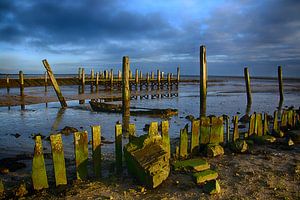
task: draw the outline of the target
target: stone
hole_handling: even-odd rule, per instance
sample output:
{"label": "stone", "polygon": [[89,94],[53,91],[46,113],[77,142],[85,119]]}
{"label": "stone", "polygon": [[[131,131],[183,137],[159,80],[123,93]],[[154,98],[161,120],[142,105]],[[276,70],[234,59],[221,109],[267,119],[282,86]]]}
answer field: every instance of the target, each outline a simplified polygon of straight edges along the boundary
{"label": "stone", "polygon": [[196,159],[192,159],[181,161],[176,161],[172,164],[175,171],[197,171],[197,172],[209,169],[210,167],[209,163],[205,160],[198,158],[194,158]]}
{"label": "stone", "polygon": [[207,156],[210,157],[214,157],[224,155],[224,151],[223,147],[217,144],[208,144],[207,147]]}
{"label": "stone", "polygon": [[218,180],[214,180],[207,182],[204,186],[203,188],[204,192],[205,192],[212,195],[213,194],[217,194],[221,192],[221,190]]}
{"label": "stone", "polygon": [[[247,152],[248,148],[248,139],[247,142],[244,140],[239,140],[241,139],[237,140],[234,142],[230,144],[230,149],[236,153],[243,153]],[[251,142],[253,141],[251,140],[250,140]]]}
{"label": "stone", "polygon": [[25,196],[28,192],[26,188],[26,184],[24,183],[22,183],[17,189],[15,193],[15,196],[20,197],[21,197]]}
{"label": "stone", "polygon": [[294,143],[292,139],[290,137],[287,141],[287,144],[289,147],[294,146]]}
{"label": "stone", "polygon": [[197,184],[201,184],[207,182],[205,181],[209,181],[217,179],[218,175],[218,173],[216,171],[208,169],[208,170],[203,171],[199,172],[193,174],[193,178],[194,177]]}

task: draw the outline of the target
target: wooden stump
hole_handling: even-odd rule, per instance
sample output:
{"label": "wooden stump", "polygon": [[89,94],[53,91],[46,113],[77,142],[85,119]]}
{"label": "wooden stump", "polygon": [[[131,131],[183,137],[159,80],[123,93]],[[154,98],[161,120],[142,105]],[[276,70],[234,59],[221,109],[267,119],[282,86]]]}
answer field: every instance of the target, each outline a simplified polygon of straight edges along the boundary
{"label": "wooden stump", "polygon": [[76,169],[77,179],[81,180],[86,179],[86,178],[88,174],[87,168],[88,158],[88,135],[87,131],[82,131],[84,132],[75,132],[74,135],[75,161],[76,159]]}

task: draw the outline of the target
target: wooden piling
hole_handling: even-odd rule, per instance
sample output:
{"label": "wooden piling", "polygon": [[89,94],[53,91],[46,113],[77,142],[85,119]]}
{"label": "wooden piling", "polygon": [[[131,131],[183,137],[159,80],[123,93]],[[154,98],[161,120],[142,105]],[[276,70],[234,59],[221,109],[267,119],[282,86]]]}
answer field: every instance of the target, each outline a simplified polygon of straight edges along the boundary
{"label": "wooden piling", "polygon": [[253,115],[250,115],[249,125],[248,132],[248,136],[250,136],[255,133],[255,114],[251,114]]}
{"label": "wooden piling", "polygon": [[280,98],[280,102],[283,102],[284,98],[283,93],[283,87],[282,72],[282,67],[280,66],[278,66],[278,78],[279,88]]}
{"label": "wooden piling", "polygon": [[238,138],[239,140],[239,136],[238,123],[238,116],[234,116],[233,119],[234,124],[233,135],[233,140],[231,141],[235,142]]}
{"label": "wooden piling", "polygon": [[88,157],[88,135],[87,131],[84,131],[80,132],[75,132],[74,135],[74,147],[75,155],[76,167],[76,171],[77,179],[79,180],[83,180],[87,178],[88,173],[87,169]]}
{"label": "wooden piling", "polygon": [[100,73],[96,72],[96,89],[98,92],[99,82],[99,74]]}
{"label": "wooden piling", "polygon": [[143,78],[142,70],[141,69],[139,75],[140,73],[139,78],[140,82]]}
{"label": "wooden piling", "polygon": [[96,177],[100,177],[101,175],[101,127],[99,126],[91,126],[92,140],[92,151],[93,165],[94,173]]}
{"label": "wooden piling", "polygon": [[113,69],[111,69],[110,76],[110,86],[111,90],[113,90],[114,84],[114,82],[113,84],[114,80]]}
{"label": "wooden piling", "polygon": [[136,69],[135,74],[135,84],[137,85],[139,81],[139,78],[138,69]]}
{"label": "wooden piling", "polygon": [[162,143],[163,147],[168,154],[168,155],[170,159],[171,153],[170,141],[169,130],[169,122],[167,121],[162,121],[161,123],[161,127]]}
{"label": "wooden piling", "polygon": [[161,77],[160,70],[157,70],[157,80],[158,88],[157,89],[161,88],[160,87]]}
{"label": "wooden piling", "polygon": [[266,113],[264,113],[263,129],[263,135],[265,135],[269,134],[269,127],[268,118],[268,114]]}
{"label": "wooden piling", "polygon": [[199,132],[200,120],[192,120],[191,125],[191,153],[192,157],[193,155],[197,155],[199,150]]}
{"label": "wooden piling", "polygon": [[40,190],[49,187],[47,177],[46,170],[43,153],[43,149],[41,136],[36,136],[35,139],[34,155],[32,163],[32,176],[33,188],[36,190]]}
{"label": "wooden piling", "polygon": [[250,82],[250,78],[247,66],[245,69],[244,67],[244,75],[246,87],[247,97],[247,105],[251,105],[252,101],[251,89]]}
{"label": "wooden piling", "polygon": [[6,75],[6,84],[7,90],[7,94],[9,94],[10,90],[10,82],[9,75]]}
{"label": "wooden piling", "polygon": [[224,130],[223,121],[223,117],[211,117],[211,122],[210,139],[210,143],[214,143],[216,144],[223,143],[224,141]]}
{"label": "wooden piling", "polygon": [[45,72],[44,75],[44,82],[45,92],[47,92],[47,91],[48,79],[47,81],[48,77],[47,72]]}
{"label": "wooden piling", "polygon": [[115,127],[115,149],[116,165],[116,171],[117,173],[121,173],[122,171],[122,125],[120,124],[116,124]]}
{"label": "wooden piling", "polygon": [[49,77],[51,81],[58,98],[60,102],[62,108],[66,108],[67,106],[67,104],[64,97],[63,96],[60,89],[59,85],[58,85],[51,68],[46,59],[42,60],[43,64],[47,71]]}
{"label": "wooden piling", "polygon": [[[80,94],[84,94],[85,90],[85,69],[83,68],[81,68],[81,87]],[[83,100],[79,100],[79,104],[84,104],[85,102],[84,98]]]}
{"label": "wooden piling", "polygon": [[19,80],[20,92],[20,96],[24,96],[24,75],[22,71],[19,71]]}
{"label": "wooden piling", "polygon": [[179,84],[180,78],[180,67],[177,67],[177,81]]}
{"label": "wooden piling", "polygon": [[184,159],[188,157],[188,123],[183,130],[182,128],[180,131],[180,142],[179,153],[179,157],[182,159]]}
{"label": "wooden piling", "polygon": [[132,71],[130,69],[129,71],[129,79],[132,79],[133,77]]}
{"label": "wooden piling", "polygon": [[122,114],[123,130],[125,134],[126,136],[129,130],[130,112],[130,96],[129,75],[130,65],[129,61],[129,57],[125,56],[123,57],[122,76],[122,110],[123,108]]}
{"label": "wooden piling", "polygon": [[207,144],[209,143],[210,135],[210,119],[207,117],[200,117],[200,144]]}
{"label": "wooden piling", "polygon": [[149,127],[149,131],[148,132],[149,136],[152,136],[150,137],[158,135],[158,122],[151,122]]}
{"label": "wooden piling", "polygon": [[136,137],[136,129],[135,124],[129,124],[129,138],[130,142],[131,140],[135,135]]}
{"label": "wooden piling", "polygon": [[255,118],[255,132],[258,136],[262,136],[263,134],[263,127],[262,118],[262,114],[260,113],[256,113]]}
{"label": "wooden piling", "polygon": [[118,70],[118,79],[121,80],[122,76],[122,74],[120,70]]}
{"label": "wooden piling", "polygon": [[230,123],[229,122],[230,118],[227,116],[225,117],[226,129],[226,144],[230,143]]}
{"label": "wooden piling", "polygon": [[171,85],[171,77],[169,72],[167,75],[167,83],[169,89]]}
{"label": "wooden piling", "polygon": [[202,45],[201,47],[200,45],[200,116],[206,116],[206,104],[207,86],[207,71],[206,54],[206,47]]}
{"label": "wooden piling", "polygon": [[82,73],[81,68],[80,66],[78,69],[78,79],[80,83],[81,77],[82,79],[82,76],[81,71]]}
{"label": "wooden piling", "polygon": [[51,148],[52,154],[53,163],[56,186],[62,185],[66,185],[67,184],[66,171],[65,165],[64,152],[63,147],[61,134],[58,134],[54,135],[50,135]]}
{"label": "wooden piling", "polygon": [[151,75],[151,79],[154,80],[155,78],[154,72],[152,70]]}

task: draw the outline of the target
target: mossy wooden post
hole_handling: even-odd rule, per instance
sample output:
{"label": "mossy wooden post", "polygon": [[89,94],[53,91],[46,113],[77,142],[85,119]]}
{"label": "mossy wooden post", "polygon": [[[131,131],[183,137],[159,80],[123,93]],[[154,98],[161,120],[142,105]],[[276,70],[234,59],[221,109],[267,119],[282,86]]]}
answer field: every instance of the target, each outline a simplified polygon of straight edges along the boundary
{"label": "mossy wooden post", "polygon": [[191,125],[191,154],[192,156],[197,154],[199,150],[199,132],[200,120],[192,120]]}
{"label": "mossy wooden post", "polygon": [[130,114],[130,95],[129,72],[130,68],[129,57],[125,56],[123,57],[122,76],[122,110],[123,108],[122,115],[122,119],[124,135],[127,135],[129,130]]}
{"label": "mossy wooden post", "polygon": [[183,130],[182,128],[180,131],[180,142],[179,153],[179,157],[182,159],[184,159],[188,157],[188,123]]}
{"label": "mossy wooden post", "polygon": [[255,114],[251,114],[253,115],[250,115],[249,126],[248,132],[248,136],[251,136],[254,132],[255,134]]}
{"label": "mossy wooden post", "polygon": [[10,90],[10,82],[9,75],[6,75],[6,82],[7,90],[7,94],[9,94]]}
{"label": "mossy wooden post", "polygon": [[206,47],[202,45],[201,47],[200,45],[200,116],[206,116],[206,104],[207,86],[207,71],[206,54]]}
{"label": "mossy wooden post", "polygon": [[43,149],[41,136],[36,136],[35,139],[34,155],[32,165],[32,176],[33,188],[36,190],[44,189],[49,187],[47,177],[46,170],[43,153]]}
{"label": "mossy wooden post", "polygon": [[282,67],[280,66],[278,66],[278,80],[279,88],[280,98],[280,102],[283,102],[284,98],[283,92],[283,88],[282,73]]}
{"label": "mossy wooden post", "polygon": [[74,145],[75,153],[76,169],[77,179],[80,180],[86,179],[88,174],[87,168],[88,158],[88,135],[87,131],[82,131],[84,132],[75,132],[74,135]]}
{"label": "mossy wooden post", "polygon": [[247,105],[251,105],[252,103],[251,89],[250,82],[250,78],[248,68],[246,68],[248,67],[244,68],[244,75],[246,87],[247,97]]}
{"label": "mossy wooden post", "polygon": [[91,126],[92,140],[92,151],[93,165],[94,173],[96,177],[100,177],[101,175],[101,127],[99,126]]}
{"label": "mossy wooden post", "polygon": [[230,142],[230,122],[229,124],[230,117],[228,116],[225,117],[226,129],[226,144],[229,144]]}
{"label": "mossy wooden post", "polygon": [[48,77],[47,72],[45,72],[44,75],[44,87],[45,87],[44,91],[47,92],[48,79],[47,81]]}
{"label": "mossy wooden post", "polygon": [[170,159],[171,153],[170,141],[169,130],[169,122],[167,121],[162,121],[161,123],[161,127],[162,143],[163,147],[168,154],[168,155]]}
{"label": "mossy wooden post", "polygon": [[217,143],[217,144],[225,142],[224,141],[224,130],[223,121],[223,117],[211,117],[211,126],[210,135],[210,139],[209,143]]}
{"label": "mossy wooden post", "polygon": [[50,135],[50,138],[52,155],[54,170],[55,179],[56,183],[56,186],[62,185],[66,185],[67,183],[66,172],[65,163],[63,146],[61,134],[57,134],[55,135]]}
{"label": "mossy wooden post", "polygon": [[269,127],[268,118],[268,114],[266,113],[264,113],[263,129],[263,135],[265,135],[269,134]]}
{"label": "mossy wooden post", "polygon": [[66,103],[65,99],[62,94],[59,86],[55,78],[51,68],[46,59],[42,60],[43,64],[47,71],[49,77],[52,83],[53,87],[60,102],[62,108],[66,108],[67,107],[67,103]]}
{"label": "mossy wooden post", "polygon": [[114,78],[113,69],[111,69],[110,78],[110,87],[112,91],[114,87]]}
{"label": "mossy wooden post", "polygon": [[284,109],[281,115],[281,120],[280,129],[282,129],[283,127],[283,129],[287,127],[287,111],[285,110]]}
{"label": "mossy wooden post", "polygon": [[209,143],[210,133],[210,119],[207,117],[200,117],[200,144],[207,144]]}
{"label": "mossy wooden post", "polygon": [[122,125],[120,124],[116,124],[115,127],[115,149],[116,165],[116,171],[117,173],[121,173],[122,171]]}
{"label": "mossy wooden post", "polygon": [[149,127],[149,131],[148,132],[149,136],[154,136],[158,135],[158,122],[151,122]]}
{"label": "mossy wooden post", "polygon": [[238,138],[239,140],[239,136],[238,123],[238,116],[234,116],[233,119],[234,126],[233,133],[233,137],[232,141],[235,142]]}
{"label": "mossy wooden post", "polygon": [[160,88],[161,84],[160,85],[161,81],[161,75],[160,70],[157,70],[157,80],[158,90]]}
{"label": "mossy wooden post", "polygon": [[262,118],[262,114],[260,113],[256,113],[255,118],[255,132],[258,136],[262,136],[263,134],[263,127]]}
{"label": "mossy wooden post", "polygon": [[274,111],[274,115],[273,119],[274,117],[273,122],[273,130],[275,133],[279,133],[280,129],[279,131],[278,120],[278,111]]}

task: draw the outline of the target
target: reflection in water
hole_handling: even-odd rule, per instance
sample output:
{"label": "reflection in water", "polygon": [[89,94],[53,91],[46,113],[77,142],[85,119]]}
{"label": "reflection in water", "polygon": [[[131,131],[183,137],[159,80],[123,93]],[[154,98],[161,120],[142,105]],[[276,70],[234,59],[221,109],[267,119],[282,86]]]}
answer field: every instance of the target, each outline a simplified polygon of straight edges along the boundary
{"label": "reflection in water", "polygon": [[56,119],[55,120],[51,128],[51,131],[53,131],[57,130],[59,125],[61,122],[66,109],[62,108],[60,108],[57,113]]}

